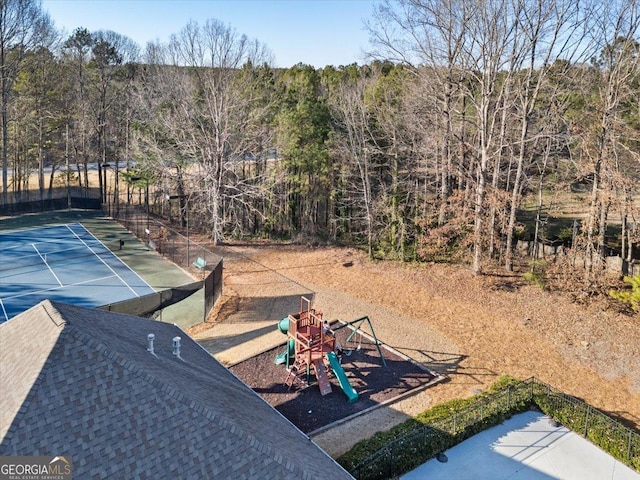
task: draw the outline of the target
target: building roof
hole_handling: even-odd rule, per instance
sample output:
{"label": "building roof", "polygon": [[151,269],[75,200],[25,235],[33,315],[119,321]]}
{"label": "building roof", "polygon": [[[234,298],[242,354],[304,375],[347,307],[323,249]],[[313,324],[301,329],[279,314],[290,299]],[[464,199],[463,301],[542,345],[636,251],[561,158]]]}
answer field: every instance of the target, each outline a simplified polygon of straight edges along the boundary
{"label": "building roof", "polygon": [[[0,326],[0,455],[54,455],[71,457],[76,478],[180,478],[289,479],[352,478],[348,473],[298,429],[176,326],[152,320],[55,302],[44,301]],[[181,336],[180,358],[172,353],[172,340]],[[153,354],[147,351],[147,336],[150,332],[155,335]]]}

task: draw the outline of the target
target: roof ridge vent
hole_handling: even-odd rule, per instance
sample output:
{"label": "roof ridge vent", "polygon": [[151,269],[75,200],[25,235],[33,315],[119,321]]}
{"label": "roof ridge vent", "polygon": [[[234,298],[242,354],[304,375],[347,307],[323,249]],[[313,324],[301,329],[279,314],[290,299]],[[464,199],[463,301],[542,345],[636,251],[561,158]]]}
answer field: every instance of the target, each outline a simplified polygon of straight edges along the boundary
{"label": "roof ridge vent", "polygon": [[153,333],[151,333],[147,335],[148,345],[147,351],[152,354],[155,355],[154,350],[154,346],[153,344],[155,336]]}
{"label": "roof ridge vent", "polygon": [[180,354],[181,338],[182,337],[177,336],[173,338],[173,355],[179,358],[181,358]]}

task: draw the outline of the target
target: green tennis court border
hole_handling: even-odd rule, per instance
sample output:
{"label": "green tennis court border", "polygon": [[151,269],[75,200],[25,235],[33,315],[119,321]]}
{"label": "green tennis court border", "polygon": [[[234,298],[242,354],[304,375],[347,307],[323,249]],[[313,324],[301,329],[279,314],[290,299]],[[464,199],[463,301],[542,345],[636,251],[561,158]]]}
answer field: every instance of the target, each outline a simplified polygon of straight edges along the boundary
{"label": "green tennis court border", "polygon": [[63,224],[49,225],[0,232],[0,299],[3,321],[28,309],[46,299],[72,303],[92,308],[100,307],[106,302],[121,302],[125,300],[142,299],[155,294],[155,290],[99,240],[80,222]]}
{"label": "green tennis court border", "polygon": [[[4,217],[0,223],[0,227],[2,231],[78,222],[82,224],[97,238],[153,288],[158,291],[187,284],[197,280],[182,269],[148,248],[144,243],[115,221],[107,218],[99,211],[81,210],[71,210],[22,215],[17,217]],[[184,329],[202,322],[204,314],[204,290],[202,289],[186,299],[163,310],[157,319],[166,322],[174,323]]]}

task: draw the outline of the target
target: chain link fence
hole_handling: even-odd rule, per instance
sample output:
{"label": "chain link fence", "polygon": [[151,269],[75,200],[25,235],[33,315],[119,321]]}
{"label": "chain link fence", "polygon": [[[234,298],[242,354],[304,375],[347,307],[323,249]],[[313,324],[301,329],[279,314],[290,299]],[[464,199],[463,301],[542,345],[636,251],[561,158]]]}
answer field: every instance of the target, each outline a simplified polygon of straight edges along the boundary
{"label": "chain link fence", "polygon": [[110,208],[112,217],[144,242],[147,246],[175,264],[190,272],[197,278],[204,281],[205,297],[205,319],[222,293],[222,274],[223,258],[194,241],[189,236],[188,230],[186,236],[153,217],[143,208],[128,204],[121,204],[117,210]]}
{"label": "chain link fence", "polygon": [[143,208],[139,208],[133,205],[121,205],[117,215],[112,212],[114,218],[147,244],[151,249],[156,251],[164,257],[192,273],[201,274],[207,271],[211,271],[223,258],[203,246],[193,241],[188,235],[184,235],[164,223],[149,215]]}
{"label": "chain link fence", "polygon": [[39,191],[34,190],[17,193],[9,192],[7,195],[7,202],[0,205],[0,216],[15,216],[24,214],[69,209],[77,209],[100,210],[101,206],[99,189],[89,188],[89,189],[77,187],[63,188],[58,187],[46,190],[41,196]]}

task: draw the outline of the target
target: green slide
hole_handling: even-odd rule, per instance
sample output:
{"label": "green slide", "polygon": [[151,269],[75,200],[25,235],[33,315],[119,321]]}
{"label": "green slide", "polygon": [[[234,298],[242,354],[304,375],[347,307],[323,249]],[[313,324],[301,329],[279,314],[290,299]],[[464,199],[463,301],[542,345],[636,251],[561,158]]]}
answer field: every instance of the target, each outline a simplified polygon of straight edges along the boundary
{"label": "green slide", "polygon": [[292,362],[295,356],[295,341],[291,338],[288,342],[288,349],[275,356],[275,365],[286,364],[288,360],[290,364],[294,362]]}
{"label": "green slide", "polygon": [[286,335],[288,333],[289,323],[289,318],[285,317],[278,322],[278,328],[280,332]]}
{"label": "green slide", "polygon": [[276,355],[275,360],[275,364],[278,365],[284,364],[288,361],[287,360],[288,353],[287,350]]}
{"label": "green slide", "polygon": [[327,354],[330,365],[339,382],[340,386],[347,397],[349,403],[353,403],[357,401],[359,397],[358,393],[355,390],[350,384],[342,367],[334,351]]}
{"label": "green slide", "polygon": [[[292,338],[288,343],[288,349],[281,353],[276,355],[275,360],[275,365],[287,364],[288,359],[293,357],[294,353],[295,346],[295,342]],[[287,334],[288,331],[289,321],[287,316],[279,321],[278,328],[281,333]],[[291,345],[293,341],[293,346]]]}

